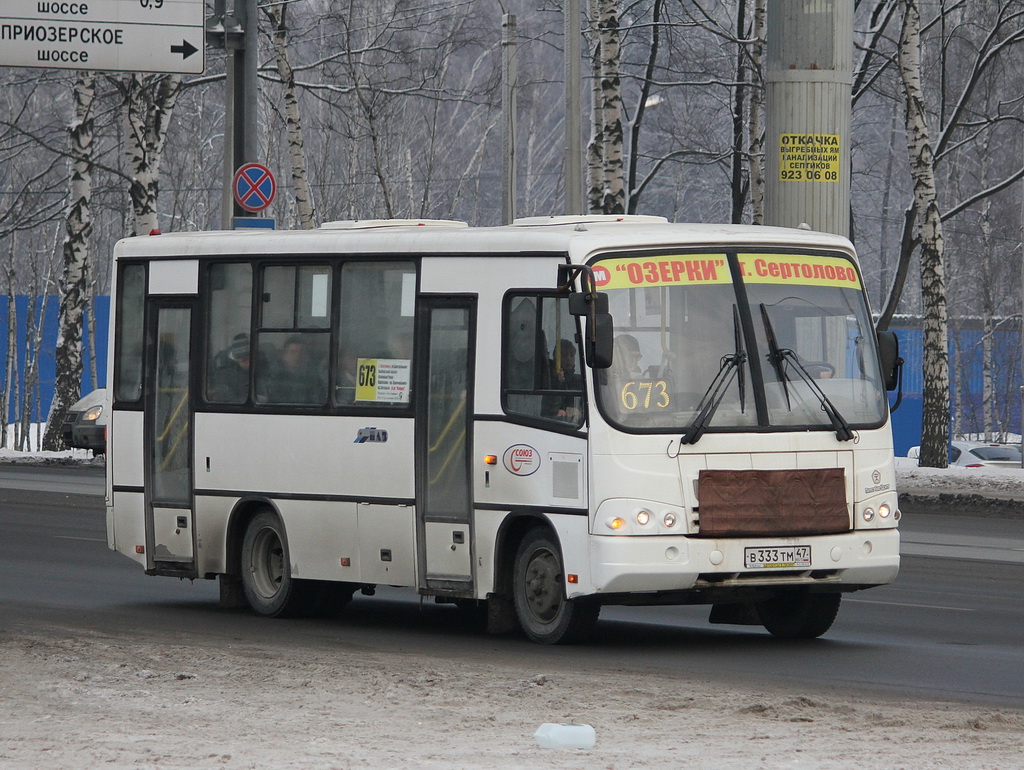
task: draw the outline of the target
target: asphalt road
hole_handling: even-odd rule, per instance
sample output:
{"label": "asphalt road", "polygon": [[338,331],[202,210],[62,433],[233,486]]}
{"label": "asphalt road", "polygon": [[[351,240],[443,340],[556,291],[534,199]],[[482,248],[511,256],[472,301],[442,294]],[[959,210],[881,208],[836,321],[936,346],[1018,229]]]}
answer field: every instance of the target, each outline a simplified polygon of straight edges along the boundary
{"label": "asphalt road", "polygon": [[106,549],[101,469],[0,467],[0,629],[68,633],[80,628],[179,640],[184,629],[206,644],[241,639],[267,644],[324,650],[336,646],[398,652],[411,649],[449,659],[456,654],[468,665],[485,664],[496,655],[521,662],[525,670],[538,670],[547,661],[601,670],[660,669],[716,682],[794,686],[804,691],[869,693],[1024,707],[1024,602],[1020,597],[1024,566],[1024,519],[944,515],[904,516],[904,559],[900,577],[893,585],[845,596],[836,624],[824,638],[809,642],[786,642],[771,638],[761,628],[708,625],[706,607],[605,608],[593,641],[584,647],[539,647],[517,637],[487,637],[473,618],[453,608],[420,602],[412,592],[381,589],[375,598],[358,597],[339,618],[275,621],[217,607],[217,583],[146,577],[133,562]]}

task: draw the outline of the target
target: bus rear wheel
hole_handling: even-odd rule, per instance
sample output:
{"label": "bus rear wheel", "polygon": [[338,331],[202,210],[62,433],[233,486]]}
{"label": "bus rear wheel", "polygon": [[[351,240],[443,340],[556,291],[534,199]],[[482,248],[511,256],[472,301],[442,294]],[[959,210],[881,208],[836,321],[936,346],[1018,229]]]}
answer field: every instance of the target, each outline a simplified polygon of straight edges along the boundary
{"label": "bus rear wheel", "polygon": [[789,639],[810,639],[819,637],[829,630],[837,615],[842,597],[841,593],[820,593],[814,594],[803,591],[787,591],[770,600],[757,603],[756,608],[762,624],[774,637]]}
{"label": "bus rear wheel", "polygon": [[559,548],[550,531],[544,528],[536,528],[528,532],[518,548],[513,569],[513,600],[520,625],[528,638],[535,642],[546,644],[572,643],[584,640],[593,629],[601,608],[596,602],[565,598],[564,572]]}
{"label": "bus rear wheel", "polygon": [[275,513],[265,510],[257,514],[248,524],[244,533],[241,556],[242,580],[245,597],[252,609],[258,614],[270,617],[291,617],[309,614],[316,610],[320,593],[319,586],[315,581],[304,581],[293,578],[290,573],[290,561],[286,534],[282,523]]}

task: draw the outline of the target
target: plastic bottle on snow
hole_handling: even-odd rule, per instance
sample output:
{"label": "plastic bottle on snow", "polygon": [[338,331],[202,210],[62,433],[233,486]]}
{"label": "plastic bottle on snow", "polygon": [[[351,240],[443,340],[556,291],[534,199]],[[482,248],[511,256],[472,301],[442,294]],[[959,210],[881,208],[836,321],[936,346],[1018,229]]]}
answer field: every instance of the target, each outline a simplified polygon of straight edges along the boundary
{"label": "plastic bottle on snow", "polygon": [[596,734],[594,728],[587,724],[573,724],[543,723],[533,735],[541,748],[589,749],[594,747],[596,742]]}

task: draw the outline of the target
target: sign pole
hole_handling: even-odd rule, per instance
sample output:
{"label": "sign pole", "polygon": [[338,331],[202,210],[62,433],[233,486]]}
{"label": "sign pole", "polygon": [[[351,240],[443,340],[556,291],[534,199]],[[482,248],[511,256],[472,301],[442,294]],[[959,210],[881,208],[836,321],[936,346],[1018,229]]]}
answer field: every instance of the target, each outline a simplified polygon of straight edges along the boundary
{"label": "sign pole", "polygon": [[516,187],[515,165],[516,119],[517,102],[516,97],[517,82],[516,31],[516,16],[512,14],[504,14],[502,25],[502,100],[503,122],[503,153],[502,173],[503,179],[502,202],[502,223],[509,224],[515,219]]}
{"label": "sign pole", "polygon": [[581,12],[580,0],[566,0],[563,10],[564,18],[565,59],[564,63],[565,79],[565,143],[564,196],[565,214],[584,214],[583,199],[581,121],[581,37],[580,28]]}
{"label": "sign pole", "polygon": [[244,165],[255,161],[257,153],[258,105],[257,71],[258,61],[258,22],[256,0],[236,0],[231,13],[227,13],[226,0],[215,0],[214,15],[208,22],[208,45],[225,48],[228,53],[226,65],[226,97],[224,162],[222,208],[222,227],[229,230],[234,217],[242,216],[246,213],[236,202],[232,186],[236,172]]}

